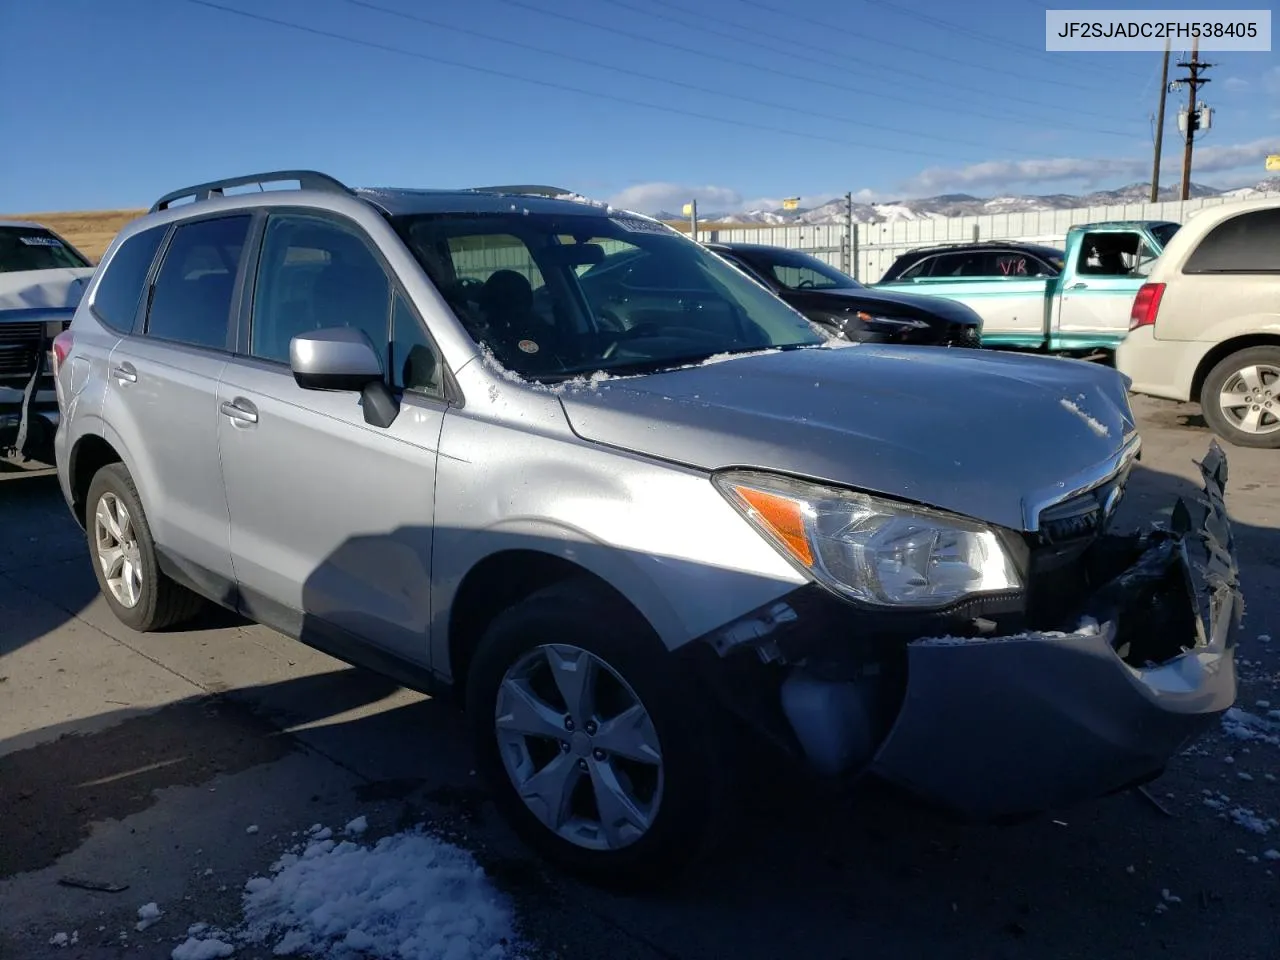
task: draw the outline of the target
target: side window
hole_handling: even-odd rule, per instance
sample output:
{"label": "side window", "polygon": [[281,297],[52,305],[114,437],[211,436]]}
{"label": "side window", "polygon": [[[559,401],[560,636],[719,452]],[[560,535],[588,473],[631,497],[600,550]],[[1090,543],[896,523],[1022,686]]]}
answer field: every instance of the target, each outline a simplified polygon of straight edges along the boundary
{"label": "side window", "polygon": [[987,272],[995,277],[1022,278],[1037,275],[1038,262],[1023,253],[1012,251],[998,251],[990,254],[990,263]]}
{"label": "side window", "polygon": [[828,287],[832,285],[832,281],[811,268],[772,264],[770,269],[777,282],[786,288],[795,289],[815,287]]}
{"label": "side window", "polygon": [[230,312],[241,252],[252,217],[244,215],[184,223],[176,228],[155,281],[146,328],[147,336],[201,347],[224,349],[227,343]]}
{"label": "side window", "polygon": [[930,275],[930,270],[938,258],[934,257],[925,257],[918,260],[899,275],[899,279],[911,279]]}
{"label": "side window", "polygon": [[168,225],[151,228],[136,234],[123,242],[107,264],[89,307],[99,321],[119,332],[132,331],[144,287],[150,270],[160,245],[168,231]]}
{"label": "side window", "polygon": [[1184,266],[1183,272],[1188,274],[1207,273],[1280,273],[1280,209],[1267,209],[1240,214],[1212,228],[1202,239]]}
{"label": "side window", "polygon": [[403,295],[398,292],[394,295],[392,311],[391,370],[393,387],[407,391],[436,395],[442,394],[442,370],[438,356],[417,316]]}
{"label": "side window", "polygon": [[388,342],[391,284],[386,272],[362,235],[330,220],[299,215],[279,215],[268,218],[255,286],[250,341],[251,356],[288,365],[291,338],[306,332],[335,327],[355,327],[364,331],[381,357],[385,357]]}
{"label": "side window", "polygon": [[1138,262],[1143,238],[1137,233],[1103,233],[1087,233],[1083,236],[1077,263],[1077,273],[1084,275],[1118,277],[1130,277]]}
{"label": "side window", "polygon": [[946,276],[963,277],[984,275],[983,254],[970,252],[951,253],[935,257],[930,276],[939,277]]}

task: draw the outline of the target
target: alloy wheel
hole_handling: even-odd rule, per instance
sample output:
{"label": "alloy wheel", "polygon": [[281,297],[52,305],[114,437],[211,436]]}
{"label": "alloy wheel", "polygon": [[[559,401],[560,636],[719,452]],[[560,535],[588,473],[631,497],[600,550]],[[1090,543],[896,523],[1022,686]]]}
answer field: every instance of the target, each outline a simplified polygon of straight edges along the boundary
{"label": "alloy wheel", "polygon": [[495,730],[504,767],[521,800],[543,825],[570,843],[588,850],[613,851],[632,845],[651,828],[663,798],[664,765],[656,730],[645,706],[623,677],[600,657],[575,645],[541,645],[527,652],[506,671],[498,690],[495,711]]}
{"label": "alloy wheel", "polygon": [[1218,402],[1224,418],[1234,427],[1244,433],[1255,435],[1264,435],[1280,430],[1280,368],[1269,364],[1254,364],[1245,367],[1228,377],[1219,393]]}
{"label": "alloy wheel", "polygon": [[126,506],[114,493],[106,492],[99,498],[94,517],[94,535],[97,558],[106,584],[113,598],[124,608],[134,608],[142,597],[142,568],[140,551],[132,519]]}

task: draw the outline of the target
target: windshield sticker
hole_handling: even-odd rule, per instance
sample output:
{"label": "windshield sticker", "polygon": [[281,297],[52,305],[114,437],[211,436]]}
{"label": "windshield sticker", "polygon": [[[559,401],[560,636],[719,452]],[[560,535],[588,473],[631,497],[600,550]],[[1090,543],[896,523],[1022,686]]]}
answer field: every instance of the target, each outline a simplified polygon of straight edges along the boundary
{"label": "windshield sticker", "polygon": [[39,246],[62,247],[63,245],[60,241],[53,237],[41,236],[23,236],[18,238],[22,244],[30,246]]}
{"label": "windshield sticker", "polygon": [[630,232],[644,233],[665,234],[676,231],[662,223],[636,218],[611,217],[610,221],[621,228]]}
{"label": "windshield sticker", "polygon": [[531,340],[524,339],[519,341],[517,345],[520,350],[528,354],[535,354],[539,351],[539,347],[537,343]]}

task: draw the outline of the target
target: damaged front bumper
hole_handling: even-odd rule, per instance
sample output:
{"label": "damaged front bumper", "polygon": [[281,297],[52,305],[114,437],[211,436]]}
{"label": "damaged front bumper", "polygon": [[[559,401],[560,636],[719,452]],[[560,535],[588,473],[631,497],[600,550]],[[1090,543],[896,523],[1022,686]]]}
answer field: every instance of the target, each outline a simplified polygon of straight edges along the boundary
{"label": "damaged front bumper", "polygon": [[[717,654],[717,683],[733,707],[827,775],[877,774],[936,806],[976,820],[1016,818],[1070,805],[1148,781],[1161,774],[1167,762],[1231,706],[1236,696],[1234,653],[1243,606],[1234,545],[1223,500],[1227,462],[1215,442],[1200,467],[1205,491],[1193,504],[1179,499],[1167,530],[1099,541],[1108,577],[1079,607],[1067,630],[950,636],[916,633],[917,639],[868,638],[862,630],[827,636],[815,646],[814,629],[830,630],[833,623],[794,603],[776,604],[765,614],[704,639]],[[813,653],[850,645],[850,639],[865,639],[876,652],[856,662]],[[760,679],[771,670],[776,685]]]}

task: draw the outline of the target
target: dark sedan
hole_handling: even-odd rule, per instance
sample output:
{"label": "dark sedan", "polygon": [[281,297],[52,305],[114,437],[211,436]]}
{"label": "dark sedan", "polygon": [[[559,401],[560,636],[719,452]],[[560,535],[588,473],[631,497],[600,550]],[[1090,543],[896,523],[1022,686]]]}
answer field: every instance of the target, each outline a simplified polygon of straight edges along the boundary
{"label": "dark sedan", "polygon": [[980,347],[981,319],[972,309],[956,301],[869,288],[816,257],[797,250],[766,245],[738,243],[710,243],[706,246],[744,271],[811,320],[854,341],[968,347]]}

